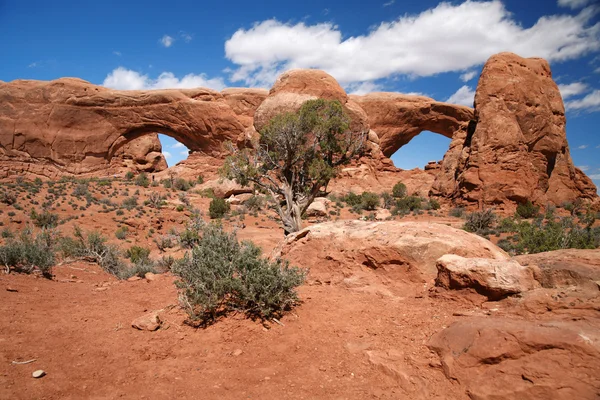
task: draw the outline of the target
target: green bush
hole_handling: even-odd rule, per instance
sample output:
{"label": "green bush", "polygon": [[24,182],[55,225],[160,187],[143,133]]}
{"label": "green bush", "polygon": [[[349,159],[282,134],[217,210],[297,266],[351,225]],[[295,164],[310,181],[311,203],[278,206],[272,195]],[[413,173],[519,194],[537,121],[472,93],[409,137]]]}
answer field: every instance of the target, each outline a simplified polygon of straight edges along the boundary
{"label": "green bush", "polygon": [[127,238],[128,232],[128,227],[124,226],[119,228],[115,231],[115,237],[120,240],[124,240]]}
{"label": "green bush", "polygon": [[62,240],[61,249],[65,257],[80,257],[87,258],[95,262],[102,268],[109,273],[121,279],[125,276],[124,272],[128,269],[120,258],[120,252],[118,247],[107,244],[107,238],[103,236],[97,231],[88,232],[85,236],[79,227],[75,225],[74,232],[74,238],[67,238]]}
{"label": "green bush", "polygon": [[134,178],[135,174],[131,171],[129,171],[124,175],[126,176],[124,176],[126,180],[130,181]]}
{"label": "green bush", "polygon": [[394,214],[407,213],[411,211],[420,210],[422,207],[422,198],[415,196],[405,196],[407,197],[400,198],[396,200],[396,206],[394,210]]}
{"label": "green bush", "polygon": [[182,178],[177,178],[173,183],[173,188],[177,190],[184,191],[188,191],[192,187],[190,183],[186,180]]}
{"label": "green bush", "polygon": [[126,251],[126,257],[129,258],[132,263],[137,263],[149,261],[150,249],[144,247],[138,246],[133,246]]}
{"label": "green bush", "polygon": [[407,190],[406,185],[401,182],[399,182],[394,185],[392,192],[393,197],[398,198],[402,198],[406,196],[407,194]]}
{"label": "green bush", "polygon": [[386,192],[382,192],[380,196],[382,200],[383,206],[383,208],[388,209],[388,210],[392,208],[394,204],[395,201],[393,196],[390,193]]}
{"label": "green bush", "polygon": [[451,209],[449,213],[450,216],[458,218],[464,218],[465,216],[465,211],[464,207],[456,207],[452,209]]}
{"label": "green bush", "polygon": [[137,197],[127,197],[129,198],[125,198],[122,203],[122,206],[128,210],[132,210],[133,208],[137,207],[138,204],[137,199],[138,201]]}
{"label": "green bush", "polygon": [[219,316],[233,310],[245,311],[250,317],[269,318],[277,317],[282,313],[296,304],[298,299],[295,289],[305,281],[305,272],[282,261],[271,262],[261,256],[260,248],[249,242],[239,243],[234,233],[225,233],[221,227],[213,224],[202,227],[201,236],[197,245],[172,267],[172,272],[179,278],[176,284],[180,290],[182,302],[191,320],[203,324],[214,322]]}
{"label": "green bush", "polygon": [[475,212],[468,214],[463,229],[469,232],[480,233],[484,233],[493,226],[496,219],[496,216],[492,209],[487,209],[479,212]]}
{"label": "green bush", "polygon": [[532,202],[528,200],[526,203],[519,204],[517,207],[516,212],[520,217],[525,219],[534,218],[538,216],[539,212],[539,206],[535,206]]}
{"label": "green bush", "polygon": [[433,199],[429,199],[429,208],[432,210],[439,210],[441,207],[440,202],[435,199],[431,198]]}
{"label": "green bush", "polygon": [[53,228],[58,226],[59,217],[57,214],[49,212],[48,210],[44,210],[38,214],[33,208],[30,215],[30,216],[35,226],[46,229],[47,228]]}
{"label": "green bush", "polygon": [[209,214],[211,219],[222,218],[225,214],[229,212],[230,206],[228,202],[221,198],[215,198],[211,200],[209,207]]}
{"label": "green bush", "polygon": [[380,202],[379,196],[377,194],[369,192],[363,192],[361,196],[361,208],[364,210],[370,211],[374,210],[379,206]]}
{"label": "green bush", "polygon": [[136,185],[139,186],[146,188],[150,186],[150,181],[146,173],[144,172],[142,172],[136,177],[135,182]]}
{"label": "green bush", "polygon": [[13,269],[18,272],[31,273],[36,270],[40,271],[44,277],[51,278],[51,271],[56,262],[56,243],[57,237],[55,233],[50,231],[45,231],[34,236],[28,228],[21,232],[18,238],[9,238],[5,244],[0,247],[0,262],[4,267]]}
{"label": "green bush", "polygon": [[0,203],[2,203],[8,205],[12,205],[16,203],[18,196],[14,193],[10,191],[5,190],[0,193]]}
{"label": "green bush", "polygon": [[78,197],[84,197],[89,194],[89,187],[87,183],[79,183],[81,184],[76,185],[72,193],[73,196]]}
{"label": "green bush", "polygon": [[261,210],[264,206],[266,202],[264,197],[262,196],[253,195],[253,196],[248,199],[244,203],[248,210],[252,211],[256,211]]}

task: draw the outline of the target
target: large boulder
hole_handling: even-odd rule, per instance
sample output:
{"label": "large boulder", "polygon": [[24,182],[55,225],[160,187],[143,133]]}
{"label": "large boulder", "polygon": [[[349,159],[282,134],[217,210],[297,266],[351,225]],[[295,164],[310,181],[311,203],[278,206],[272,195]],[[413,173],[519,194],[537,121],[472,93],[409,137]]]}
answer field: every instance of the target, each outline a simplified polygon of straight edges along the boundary
{"label": "large boulder", "polygon": [[431,338],[428,346],[440,356],[444,372],[448,378],[462,386],[469,398],[480,400],[513,399],[517,400],[551,399],[597,399],[600,392],[600,327],[597,319],[586,321],[534,321],[503,318],[471,318],[454,323]]}
{"label": "large boulder", "polygon": [[432,282],[437,275],[436,260],[446,254],[454,254],[466,257],[477,257],[504,260],[509,258],[505,252],[487,240],[476,235],[445,225],[433,223],[388,221],[380,222],[356,221],[337,221],[313,225],[287,237],[281,247],[275,252],[274,256],[283,256],[299,266],[311,265],[311,277],[321,280],[347,279],[347,275],[374,272],[392,281],[411,282]]}
{"label": "large boulder", "polygon": [[384,155],[390,157],[401,147],[405,145],[416,136],[424,130],[435,132],[450,138],[459,130],[464,129],[474,115],[473,109],[465,106],[439,102],[425,96],[409,95],[397,93],[371,93],[363,96],[354,95],[350,96],[367,114],[370,127],[376,132],[379,138],[379,145]]}
{"label": "large boulder", "polygon": [[539,286],[534,277],[534,268],[525,267],[513,260],[500,260],[477,258],[466,258],[452,254],[447,254],[438,259],[436,264],[438,271],[438,275],[436,279],[436,285],[448,289],[462,289],[471,288],[493,300],[497,300],[507,296],[531,290]]}
{"label": "large boulder", "polygon": [[128,141],[135,140],[142,135],[160,132],[170,135],[188,147],[192,152],[196,151],[219,157],[223,154],[222,143],[226,140],[235,140],[244,131],[244,127],[231,107],[220,93],[207,89],[156,90],[150,91],[118,91],[95,85],[79,79],[65,78],[47,82],[41,81],[19,80],[6,83],[0,81],[0,173],[4,174],[24,172],[43,175],[78,174],[104,174],[112,172],[111,163],[116,154],[119,159]]}
{"label": "large boulder", "polygon": [[565,110],[560,92],[552,77],[548,62],[539,58],[523,58],[511,53],[501,53],[491,57],[484,66],[475,95],[475,121],[460,135],[455,136],[450,149],[444,158],[443,171],[434,189],[440,194],[474,203],[497,204],[514,204],[529,200],[544,205],[548,202],[557,204],[582,198],[597,199],[596,189],[592,181],[572,164],[565,130]]}

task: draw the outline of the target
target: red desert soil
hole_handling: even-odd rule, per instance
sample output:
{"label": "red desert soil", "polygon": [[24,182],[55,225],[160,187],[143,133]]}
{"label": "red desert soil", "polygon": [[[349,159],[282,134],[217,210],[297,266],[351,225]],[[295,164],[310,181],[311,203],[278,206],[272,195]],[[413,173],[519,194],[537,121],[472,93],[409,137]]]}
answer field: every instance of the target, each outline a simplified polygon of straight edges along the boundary
{"label": "red desert soil", "polygon": [[[171,274],[160,275],[155,281],[118,281],[94,265],[78,263],[55,268],[55,280],[13,274],[0,276],[0,316],[3,322],[0,331],[0,398],[22,399],[203,398],[290,398],[294,399],[341,398],[466,398],[464,392],[445,377],[440,366],[439,358],[425,346],[432,335],[458,318],[451,316],[458,311],[467,312],[473,307],[470,303],[431,298],[424,292],[416,297],[396,298],[383,297],[338,286],[309,285],[299,288],[304,303],[280,321],[284,326],[273,323],[265,326],[236,314],[205,329],[196,329],[182,323],[185,316],[177,306],[177,295]],[[132,320],[149,312],[162,309],[165,326],[154,332],[136,330],[131,327]],[[31,373],[41,368],[48,374],[40,379],[32,379]],[[12,361],[31,360],[37,361],[23,365],[13,365]]]}

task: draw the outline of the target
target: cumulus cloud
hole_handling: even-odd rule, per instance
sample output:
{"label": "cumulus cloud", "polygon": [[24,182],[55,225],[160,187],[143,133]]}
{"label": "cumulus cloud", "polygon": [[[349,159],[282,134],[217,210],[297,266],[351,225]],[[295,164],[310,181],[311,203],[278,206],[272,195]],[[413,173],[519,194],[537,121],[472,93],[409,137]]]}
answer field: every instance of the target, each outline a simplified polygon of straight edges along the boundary
{"label": "cumulus cloud", "polygon": [[589,146],[587,145],[581,145],[577,147],[577,149],[582,150],[587,148]]}
{"label": "cumulus cloud", "polygon": [[558,5],[564,7],[570,7],[571,9],[575,9],[580,8],[586,5],[591,1],[589,0],[558,0]]}
{"label": "cumulus cloud", "polygon": [[471,107],[473,107],[475,92],[471,87],[465,85],[460,88],[445,101],[455,104],[464,105]]}
{"label": "cumulus cloud", "polygon": [[164,157],[168,159],[172,157],[172,154],[171,153],[167,151],[163,151],[162,153]]}
{"label": "cumulus cloud", "polygon": [[563,98],[564,99],[584,93],[587,89],[587,84],[580,82],[576,82],[568,84],[559,84],[558,87],[560,91]]}
{"label": "cumulus cloud", "polygon": [[459,5],[444,3],[416,15],[403,16],[392,22],[384,22],[365,35],[346,37],[337,26],[331,23],[308,25],[303,22],[292,24],[273,19],[260,22],[248,29],[238,29],[225,44],[226,57],[238,67],[231,74],[232,81],[242,81],[251,86],[270,86],[281,71],[292,68],[318,68],[326,70],[343,84],[371,81],[400,74],[411,76],[429,76],[443,72],[464,71],[484,63],[492,54],[504,51],[511,51],[526,57],[536,56],[557,62],[576,58],[600,48],[600,23],[589,25],[596,13],[594,8],[583,9],[579,15],[542,16],[533,26],[525,27],[516,21],[500,0],[484,2],[467,1]]}
{"label": "cumulus cloud", "polygon": [[582,171],[584,172],[589,170],[591,168],[588,166],[584,165],[582,166],[577,166],[577,168],[578,168]]}
{"label": "cumulus cloud", "polygon": [[183,150],[185,151],[181,151],[180,154],[180,155],[187,156],[189,155],[189,150]]}
{"label": "cumulus cloud", "polygon": [[170,72],[164,72],[159,75],[157,79],[152,79],[147,75],[143,75],[139,72],[127,69],[123,67],[117,67],[104,79],[103,86],[115,89],[126,90],[141,90],[156,89],[179,88],[194,88],[199,87],[210,88],[216,90],[221,90],[226,87],[223,79],[219,77],[215,78],[209,78],[204,74],[189,74],[180,79]]}
{"label": "cumulus cloud", "polygon": [[460,78],[463,82],[467,82],[471,80],[476,76],[477,72],[475,71],[468,71],[470,72],[466,72],[460,75]]}
{"label": "cumulus cloud", "polygon": [[345,89],[346,89],[349,94],[362,95],[373,92],[381,91],[381,85],[373,82],[361,82],[359,83],[355,83],[347,85]]}
{"label": "cumulus cloud", "polygon": [[171,47],[175,40],[174,38],[168,35],[164,35],[160,40],[160,42],[163,46],[167,48]]}
{"label": "cumulus cloud", "polygon": [[589,177],[589,178],[593,180],[600,180],[600,174],[592,174],[587,176]]}
{"label": "cumulus cloud", "polygon": [[170,147],[174,149],[181,148],[185,147],[186,146],[179,142],[176,143],[172,146]]}
{"label": "cumulus cloud", "polygon": [[395,2],[395,0],[391,0],[383,4],[383,7],[387,7],[392,6]]}
{"label": "cumulus cloud", "polygon": [[568,111],[576,111],[595,112],[600,111],[600,90],[595,90],[582,98],[566,102],[565,106]]}
{"label": "cumulus cloud", "polygon": [[189,43],[193,38],[194,37],[190,34],[186,32],[182,31],[180,31],[180,37],[187,43]]}

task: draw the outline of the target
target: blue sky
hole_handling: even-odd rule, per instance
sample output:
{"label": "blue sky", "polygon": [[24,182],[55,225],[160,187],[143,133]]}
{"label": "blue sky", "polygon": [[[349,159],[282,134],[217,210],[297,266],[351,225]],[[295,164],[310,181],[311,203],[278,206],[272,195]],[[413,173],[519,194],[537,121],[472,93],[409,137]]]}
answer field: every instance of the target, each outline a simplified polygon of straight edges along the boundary
{"label": "blue sky", "polygon": [[[206,86],[219,90],[225,87],[269,87],[280,72],[293,67],[310,67],[323,69],[332,74],[349,92],[392,91],[423,94],[439,100],[471,105],[481,67],[489,56],[500,51],[512,51],[523,56],[540,56],[549,60],[567,107],[567,133],[574,162],[600,185],[600,138],[597,128],[600,124],[600,10],[593,0],[556,0],[454,1],[448,2],[407,0],[263,1],[255,3],[235,0],[216,2],[180,1],[56,1],[0,0],[0,80],[29,79],[48,80],[66,76],[80,77],[93,83],[120,89],[141,89]],[[449,139],[425,131],[392,157],[397,166],[404,168],[422,167],[430,160],[440,160],[448,147]],[[186,149],[168,137],[160,137],[170,166],[185,157]]]}

